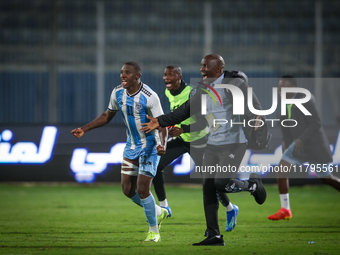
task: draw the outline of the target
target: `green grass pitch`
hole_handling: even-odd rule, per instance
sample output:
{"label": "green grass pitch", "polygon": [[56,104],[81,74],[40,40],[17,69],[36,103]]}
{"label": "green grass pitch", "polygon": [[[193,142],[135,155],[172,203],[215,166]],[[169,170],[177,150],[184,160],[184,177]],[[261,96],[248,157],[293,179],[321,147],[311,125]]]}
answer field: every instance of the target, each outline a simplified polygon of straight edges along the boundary
{"label": "green grass pitch", "polygon": [[[73,185],[14,185],[0,184],[0,254],[166,254],[237,254],[339,254],[340,246],[340,193],[330,187],[322,186],[291,187],[290,195],[293,218],[289,221],[272,222],[267,219],[268,215],[276,212],[280,206],[278,191],[276,185],[266,185],[268,195],[267,200],[263,205],[257,205],[253,197],[246,192],[230,195],[231,201],[239,206],[240,210],[236,228],[230,233],[225,232],[224,228],[226,217],[224,208],[220,206],[219,217],[220,227],[226,243],[225,247],[194,247],[190,244],[204,239],[205,223],[202,198],[202,190],[200,186],[167,186],[167,195],[174,215],[163,222],[161,229],[161,243],[143,243],[148,227],[143,209],[135,205],[123,195],[119,184]],[[308,244],[312,240],[315,244]]]}

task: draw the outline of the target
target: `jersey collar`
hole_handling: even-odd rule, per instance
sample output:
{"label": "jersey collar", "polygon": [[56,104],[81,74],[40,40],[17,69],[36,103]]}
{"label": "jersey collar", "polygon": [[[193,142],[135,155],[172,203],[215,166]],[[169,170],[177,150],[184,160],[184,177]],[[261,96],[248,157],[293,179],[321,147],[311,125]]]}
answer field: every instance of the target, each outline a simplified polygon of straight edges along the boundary
{"label": "jersey collar", "polygon": [[141,91],[143,87],[143,83],[141,82],[140,81],[140,86],[138,90],[134,93],[131,95],[126,91],[127,95],[131,97],[135,96],[136,95]]}

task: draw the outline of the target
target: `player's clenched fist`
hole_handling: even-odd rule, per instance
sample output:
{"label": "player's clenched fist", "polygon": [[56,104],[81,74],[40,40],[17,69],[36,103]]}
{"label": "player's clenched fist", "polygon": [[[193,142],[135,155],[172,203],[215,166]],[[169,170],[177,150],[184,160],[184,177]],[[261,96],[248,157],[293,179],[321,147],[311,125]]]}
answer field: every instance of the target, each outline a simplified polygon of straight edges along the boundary
{"label": "player's clenched fist", "polygon": [[166,150],[164,146],[159,145],[156,147],[157,153],[157,155],[161,156],[165,154],[166,152]]}
{"label": "player's clenched fist", "polygon": [[83,136],[84,134],[84,132],[81,128],[77,128],[73,130],[72,129],[71,134],[77,138],[79,138]]}

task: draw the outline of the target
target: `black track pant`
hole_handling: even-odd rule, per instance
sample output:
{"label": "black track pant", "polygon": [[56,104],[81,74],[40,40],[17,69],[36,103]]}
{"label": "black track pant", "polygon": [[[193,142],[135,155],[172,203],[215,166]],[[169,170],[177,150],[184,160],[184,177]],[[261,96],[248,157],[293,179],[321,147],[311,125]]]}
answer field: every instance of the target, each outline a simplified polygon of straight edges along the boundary
{"label": "black track pant", "polygon": [[[218,172],[212,173],[214,174],[207,173],[204,175],[203,182],[203,188],[204,206],[207,228],[209,236],[220,235],[219,227],[218,222],[218,212],[219,204],[217,194],[221,194],[221,192],[225,191],[225,187],[228,183],[231,176],[231,172],[224,173]],[[246,144],[239,144],[217,145],[207,145],[206,148],[203,163],[204,167],[220,165],[219,166],[233,167],[238,169],[245,153],[247,147]],[[228,202],[225,204],[229,204],[229,200]]]}

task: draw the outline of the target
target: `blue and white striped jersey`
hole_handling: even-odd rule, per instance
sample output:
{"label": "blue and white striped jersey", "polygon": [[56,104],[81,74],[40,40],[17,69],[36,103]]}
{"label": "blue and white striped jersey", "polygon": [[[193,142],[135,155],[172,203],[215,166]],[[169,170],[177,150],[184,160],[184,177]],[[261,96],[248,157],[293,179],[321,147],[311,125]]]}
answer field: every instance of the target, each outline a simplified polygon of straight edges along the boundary
{"label": "blue and white striped jersey", "polygon": [[120,110],[127,128],[127,140],[124,152],[124,157],[131,159],[135,159],[139,157],[141,150],[145,148],[148,150],[156,150],[155,144],[160,145],[159,131],[155,130],[151,133],[146,133],[140,130],[141,126],[141,123],[145,123],[150,121],[146,118],[146,115],[157,117],[163,114],[163,112],[158,95],[146,84],[141,83],[141,85],[138,91],[132,95],[128,95],[127,90],[120,85],[113,89],[108,107],[108,110],[112,111],[116,111]]}

